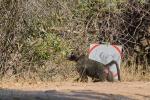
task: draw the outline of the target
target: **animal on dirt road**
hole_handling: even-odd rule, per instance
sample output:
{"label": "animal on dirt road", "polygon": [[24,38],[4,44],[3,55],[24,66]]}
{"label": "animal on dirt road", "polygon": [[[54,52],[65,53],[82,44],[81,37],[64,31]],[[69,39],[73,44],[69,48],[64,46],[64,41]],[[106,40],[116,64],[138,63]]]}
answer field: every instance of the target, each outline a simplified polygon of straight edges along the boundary
{"label": "animal on dirt road", "polygon": [[116,61],[112,61],[109,63],[105,65],[99,62],[92,60],[89,59],[88,56],[84,55],[85,54],[78,56],[73,53],[72,53],[66,58],[71,61],[75,61],[76,63],[76,69],[79,74],[79,77],[75,80],[77,81],[86,82],[88,81],[88,77],[91,77],[93,82],[106,81],[113,82],[114,80],[113,74],[109,69],[111,68],[109,68],[112,64],[116,64],[118,75],[118,80],[121,81],[120,76],[120,72],[119,67]]}

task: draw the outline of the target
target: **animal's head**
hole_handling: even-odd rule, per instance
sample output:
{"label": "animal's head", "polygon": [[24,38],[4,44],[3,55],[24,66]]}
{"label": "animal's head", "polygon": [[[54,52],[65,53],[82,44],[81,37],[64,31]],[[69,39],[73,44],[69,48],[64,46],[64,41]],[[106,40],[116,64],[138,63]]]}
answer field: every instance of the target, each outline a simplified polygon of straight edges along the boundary
{"label": "animal's head", "polygon": [[84,56],[84,54],[80,54],[73,52],[72,52],[67,56],[67,60],[74,61],[76,61],[77,62],[80,58]]}
{"label": "animal's head", "polygon": [[79,59],[78,55],[73,52],[72,52],[67,56],[67,60],[74,61],[78,61],[78,57]]}

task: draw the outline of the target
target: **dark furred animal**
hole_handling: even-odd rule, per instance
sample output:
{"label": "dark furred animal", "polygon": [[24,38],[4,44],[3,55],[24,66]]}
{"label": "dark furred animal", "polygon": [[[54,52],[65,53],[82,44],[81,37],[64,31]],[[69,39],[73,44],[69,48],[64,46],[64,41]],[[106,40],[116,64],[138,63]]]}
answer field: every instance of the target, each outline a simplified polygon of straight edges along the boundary
{"label": "dark furred animal", "polygon": [[[108,81],[112,81],[110,82],[114,81],[112,72],[110,71],[109,70],[109,66],[113,64],[116,64],[118,73],[118,77],[119,81],[121,80],[120,77],[120,71],[117,63],[115,62],[117,61],[113,61],[106,65],[103,64],[96,61],[95,61],[88,59],[88,56],[84,55],[82,55],[78,57],[72,53],[68,58],[68,60],[75,61],[77,63],[76,66],[77,71],[79,74],[79,78],[76,79],[76,81],[80,81],[79,80],[83,82],[87,82],[88,80],[88,76],[91,77],[93,82],[103,81],[107,80]],[[107,70],[107,72],[104,71]]]}

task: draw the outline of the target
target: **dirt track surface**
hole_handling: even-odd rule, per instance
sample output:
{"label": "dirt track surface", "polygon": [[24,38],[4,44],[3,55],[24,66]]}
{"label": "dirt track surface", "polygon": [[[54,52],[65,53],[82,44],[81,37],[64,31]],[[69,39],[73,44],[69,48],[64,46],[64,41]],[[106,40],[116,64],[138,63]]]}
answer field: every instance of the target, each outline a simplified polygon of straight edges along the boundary
{"label": "dirt track surface", "polygon": [[98,83],[76,83],[66,82],[58,83],[54,82],[56,83],[35,83],[37,84],[29,83],[0,83],[0,100],[150,100],[150,82],[124,82],[110,83],[106,82]]}

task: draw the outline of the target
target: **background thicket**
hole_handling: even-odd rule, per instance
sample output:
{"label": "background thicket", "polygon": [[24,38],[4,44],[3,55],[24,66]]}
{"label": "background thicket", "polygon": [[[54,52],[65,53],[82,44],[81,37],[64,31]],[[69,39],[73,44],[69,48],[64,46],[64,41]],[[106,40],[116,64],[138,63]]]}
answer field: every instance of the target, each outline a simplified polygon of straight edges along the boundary
{"label": "background thicket", "polygon": [[149,68],[150,60],[150,0],[0,0],[0,79],[26,80],[47,81],[47,80],[56,81],[61,81],[68,80],[77,76],[74,63],[66,60],[66,56],[72,51],[79,53],[87,53],[90,44],[95,42],[102,43],[108,43],[122,45],[123,47],[123,62],[121,68],[123,80],[149,80],[149,76],[150,66]]}

